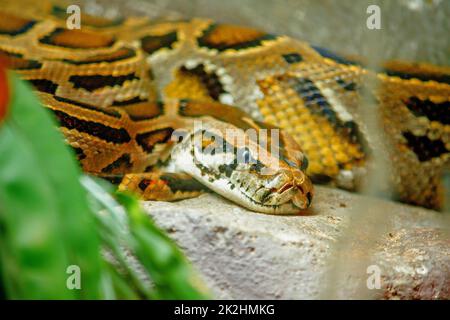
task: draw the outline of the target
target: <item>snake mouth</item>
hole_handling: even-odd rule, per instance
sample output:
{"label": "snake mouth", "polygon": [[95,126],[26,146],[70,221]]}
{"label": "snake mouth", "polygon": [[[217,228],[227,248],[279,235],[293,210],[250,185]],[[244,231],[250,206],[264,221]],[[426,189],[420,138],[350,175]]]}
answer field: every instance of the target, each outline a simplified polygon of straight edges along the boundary
{"label": "snake mouth", "polygon": [[305,192],[304,188],[300,185],[296,185],[292,183],[288,182],[278,189],[272,190],[281,196],[287,194],[292,194],[290,200],[294,205],[300,209],[306,209],[311,206],[312,198],[312,193],[308,191]]}

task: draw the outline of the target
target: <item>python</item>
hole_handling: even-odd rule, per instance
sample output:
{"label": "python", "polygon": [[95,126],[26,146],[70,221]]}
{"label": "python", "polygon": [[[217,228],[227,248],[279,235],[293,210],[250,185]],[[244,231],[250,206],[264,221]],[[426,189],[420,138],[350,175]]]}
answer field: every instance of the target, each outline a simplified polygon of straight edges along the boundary
{"label": "python", "polygon": [[[54,113],[61,129],[85,171],[118,183],[121,190],[130,190],[148,200],[177,200],[196,196],[208,189],[252,210],[269,213],[295,213],[308,207],[313,199],[313,181],[357,191],[365,180],[374,154],[384,154],[390,161],[385,183],[391,185],[398,200],[431,208],[441,208],[443,200],[442,174],[449,166],[450,131],[447,119],[450,112],[449,69],[423,64],[391,63],[381,73],[369,70],[354,62],[290,37],[269,34],[259,30],[200,19],[177,21],[153,21],[140,17],[112,20],[83,15],[81,29],[67,30],[65,9],[47,1],[3,0],[0,12],[0,52],[9,59],[11,67],[34,86],[43,104]],[[361,112],[361,100],[363,95],[372,95],[383,139],[376,143]],[[224,142],[231,144],[234,151],[215,154],[202,152],[212,141],[194,129],[194,121],[201,121],[208,132],[218,132]],[[269,150],[252,138],[248,129],[270,131],[279,128],[279,147]],[[227,129],[235,131],[245,142],[245,149],[226,137]],[[179,143],[170,139],[175,130],[186,130],[188,138]],[[378,84],[375,89],[367,87],[367,79]],[[175,170],[164,171],[169,166]]]}

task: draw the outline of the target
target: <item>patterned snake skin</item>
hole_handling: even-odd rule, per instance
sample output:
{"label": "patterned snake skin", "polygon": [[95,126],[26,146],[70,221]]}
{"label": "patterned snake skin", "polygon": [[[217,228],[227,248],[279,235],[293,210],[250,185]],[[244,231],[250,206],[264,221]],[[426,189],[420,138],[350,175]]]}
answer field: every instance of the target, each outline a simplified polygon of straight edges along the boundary
{"label": "patterned snake skin", "polygon": [[[303,171],[314,181],[352,190],[361,188],[375,153],[384,155],[390,164],[386,186],[391,186],[398,200],[439,210],[443,202],[442,175],[449,166],[450,136],[450,69],[423,64],[389,63],[383,73],[373,72],[328,51],[288,37],[273,35],[249,28],[216,23],[203,19],[180,21],[149,21],[144,18],[131,18],[114,21],[83,15],[81,30],[67,30],[65,9],[49,2],[18,6],[18,1],[7,0],[0,10],[0,51],[9,58],[12,66],[39,91],[43,103],[54,111],[69,144],[74,148],[85,171],[105,176],[126,175],[120,187],[135,190],[148,199],[172,200],[197,195],[201,188],[188,178],[193,176],[204,185],[230,199],[256,211],[286,213],[310,205],[312,194],[312,186]],[[283,172],[288,172],[282,181],[266,177],[264,184],[259,184],[262,176],[238,174],[239,168],[229,166],[213,173],[197,163],[196,169],[188,169],[195,161],[189,154],[195,147],[179,144],[177,168],[185,168],[186,176],[163,175],[152,172],[143,177],[139,174],[154,170],[154,165],[174,161],[166,156],[170,137],[175,129],[192,126],[192,120],[203,118],[212,127],[230,126],[238,129],[283,127],[281,154]],[[371,134],[360,107],[367,96],[374,101],[373,112],[379,119],[382,138],[377,140]],[[270,168],[273,159],[265,159],[264,165]],[[267,209],[260,207],[262,199],[267,199]],[[237,192],[247,188],[255,188],[246,194]],[[281,200],[280,194],[288,189],[290,193]],[[289,207],[280,207],[280,202],[289,203]]]}

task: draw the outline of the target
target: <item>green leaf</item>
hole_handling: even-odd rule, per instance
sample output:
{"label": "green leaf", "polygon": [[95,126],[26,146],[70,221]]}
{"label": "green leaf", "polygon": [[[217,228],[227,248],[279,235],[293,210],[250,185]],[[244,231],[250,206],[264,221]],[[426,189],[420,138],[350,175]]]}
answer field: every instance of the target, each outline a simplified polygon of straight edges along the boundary
{"label": "green leaf", "polygon": [[[12,93],[9,116],[0,128],[0,218],[2,227],[0,249],[2,260],[6,262],[3,271],[9,277],[4,277],[8,294],[11,298],[76,298],[97,299],[102,297],[102,286],[100,245],[95,226],[95,220],[86,200],[86,193],[78,181],[80,172],[71,151],[65,144],[48,111],[41,106],[28,86],[11,74]],[[66,286],[66,268],[71,265],[77,265],[81,268],[82,290],[68,290]]]}
{"label": "green leaf", "polygon": [[[206,297],[200,281],[183,255],[175,245],[153,222],[141,209],[137,200],[125,194],[117,193],[118,203],[111,194],[115,190],[109,183],[82,175],[72,150],[63,141],[63,137],[49,111],[41,106],[27,84],[10,75],[12,90],[8,116],[0,125],[0,277],[0,295],[14,299],[151,299],[155,298],[174,299],[200,299]],[[81,290],[69,290],[66,283],[70,275],[65,272],[70,265],[79,266],[81,273]],[[145,270],[146,278],[151,278],[152,285],[143,282],[129,259],[128,253],[134,254]],[[105,256],[102,252],[108,252],[109,256]]]}
{"label": "green leaf", "polygon": [[136,242],[134,250],[140,261],[148,271],[155,285],[159,299],[207,299],[207,294],[205,288],[195,272],[194,273],[181,252],[173,242],[159,229],[145,212],[141,208],[138,201],[132,196],[122,193],[117,193],[118,200],[127,210],[130,221],[130,231]]}
{"label": "green leaf", "polygon": [[[109,235],[109,239],[105,237],[103,241],[114,254],[117,261],[126,272],[128,276],[128,283],[135,288],[139,295],[148,298],[171,299],[204,299],[208,297],[204,286],[184,256],[175,244],[157,227],[151,219],[141,208],[138,201],[133,197],[120,192],[116,193],[117,201],[101,187],[97,180],[89,177],[84,177],[82,180],[85,187],[90,193],[102,206],[105,211],[97,210],[97,217],[102,229],[101,235]],[[126,258],[123,250],[124,248],[136,256],[139,263],[143,266],[154,285],[154,292],[143,286],[139,277],[135,272],[134,268]],[[118,246],[116,241],[121,241]]]}

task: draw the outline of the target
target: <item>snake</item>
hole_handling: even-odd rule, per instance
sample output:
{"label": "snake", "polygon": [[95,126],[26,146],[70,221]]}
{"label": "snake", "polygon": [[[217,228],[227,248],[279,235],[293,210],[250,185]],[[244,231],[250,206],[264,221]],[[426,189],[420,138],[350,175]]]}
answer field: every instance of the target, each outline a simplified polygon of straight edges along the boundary
{"label": "snake", "polygon": [[[81,28],[68,28],[66,7],[52,1],[4,0],[0,9],[0,54],[8,59],[9,67],[30,83],[44,106],[51,112],[84,171],[117,183],[120,190],[132,191],[145,200],[173,201],[194,197],[206,191],[212,191],[250,210],[273,214],[292,214],[308,208],[312,204],[315,184],[323,184],[354,191],[360,190],[368,178],[376,154],[389,160],[386,185],[393,190],[394,198],[406,203],[434,209],[442,208],[445,190],[441,179],[449,168],[450,136],[450,67],[400,61],[385,62],[382,70],[372,70],[359,61],[284,35],[274,35],[253,28],[215,22],[208,19],[163,20],[138,17],[108,19],[81,13]],[[373,137],[361,106],[368,97],[379,123],[380,138]]]}

